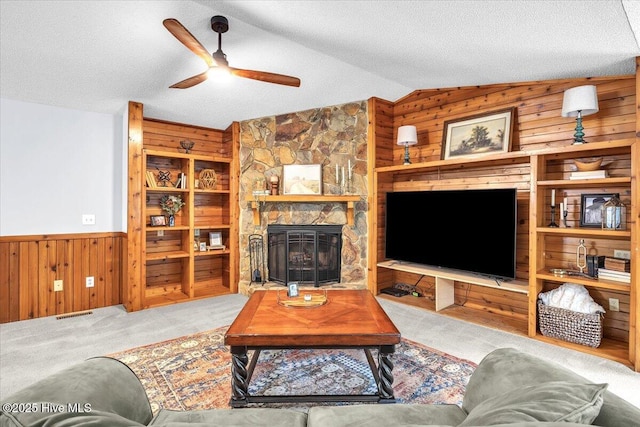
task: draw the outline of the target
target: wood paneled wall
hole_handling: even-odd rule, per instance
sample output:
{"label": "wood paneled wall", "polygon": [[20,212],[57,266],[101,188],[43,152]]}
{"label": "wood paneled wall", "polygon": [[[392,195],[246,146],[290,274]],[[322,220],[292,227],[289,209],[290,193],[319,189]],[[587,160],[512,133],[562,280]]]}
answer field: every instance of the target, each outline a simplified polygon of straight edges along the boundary
{"label": "wood paneled wall", "polygon": [[224,138],[221,132],[216,132],[211,129],[197,126],[164,121],[148,118],[143,118],[144,148],[149,149],[164,151],[173,151],[177,152],[180,145],[180,141],[187,139],[194,142],[194,146],[190,151],[191,153],[212,156],[218,155],[227,157],[231,155],[231,145],[224,141]]}
{"label": "wood paneled wall", "polygon": [[[369,212],[368,225],[369,246],[368,251],[368,288],[375,293],[377,289],[376,283],[389,283],[393,278],[393,271],[389,269],[377,269],[377,262],[384,259],[384,210],[377,210],[372,208],[380,203],[384,204],[385,192],[392,189],[392,181],[390,176],[381,178],[372,171],[376,167],[393,165],[394,125],[393,113],[394,103],[376,98],[371,98],[368,103],[368,112],[370,120],[368,128],[368,164],[370,169],[367,175],[369,192],[368,199]],[[385,178],[386,182],[378,181]]]}
{"label": "wood paneled wall", "polygon": [[[565,146],[572,141],[575,130],[575,119],[561,116],[563,94],[566,89],[582,85],[595,85],[597,89],[600,112],[583,118],[585,138],[588,142],[605,141],[635,137],[636,114],[635,97],[635,75],[623,76],[555,80],[429,90],[417,90],[394,103],[394,136],[398,126],[415,125],[418,131],[418,145],[410,147],[413,163],[440,160],[444,121],[456,120],[483,113],[516,107],[514,134],[511,151],[533,150],[555,146]],[[401,164],[404,153],[404,147],[393,145],[393,164]],[[377,167],[385,165],[382,159],[377,160]],[[379,149],[387,151],[390,147],[379,145]]]}
{"label": "wood paneled wall", "polygon": [[[0,323],[64,314],[119,304],[121,300],[121,286],[123,278],[123,251],[126,239],[123,233],[20,236],[0,237]],[[63,291],[54,292],[54,280],[63,280]],[[87,276],[94,276],[94,287],[88,289],[85,285]]]}

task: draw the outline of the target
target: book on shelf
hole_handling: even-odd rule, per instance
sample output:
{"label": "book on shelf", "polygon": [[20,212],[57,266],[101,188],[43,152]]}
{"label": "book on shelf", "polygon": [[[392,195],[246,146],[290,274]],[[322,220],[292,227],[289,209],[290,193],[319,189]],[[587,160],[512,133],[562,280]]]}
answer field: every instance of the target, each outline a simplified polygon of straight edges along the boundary
{"label": "book on shelf", "polygon": [[616,258],[606,257],[604,263],[604,268],[610,270],[618,271],[623,272],[630,272],[630,260],[622,258]]}
{"label": "book on shelf", "polygon": [[606,170],[596,170],[594,171],[575,171],[570,173],[569,179],[572,180],[588,179],[607,178],[608,174]]}
{"label": "book on shelf", "polygon": [[180,172],[178,175],[178,179],[177,179],[175,187],[178,188],[182,189],[186,189],[186,177],[185,173]]}
{"label": "book on shelf", "polygon": [[157,187],[157,183],[154,176],[152,171],[148,171],[147,169],[146,174],[146,182],[148,187],[151,188],[155,188]]}
{"label": "book on shelf", "polygon": [[613,275],[623,277],[630,277],[631,273],[629,272],[618,271],[609,269],[605,268],[599,268],[598,271],[599,274],[602,273],[609,275]]}
{"label": "book on shelf", "polygon": [[598,268],[598,278],[603,279],[622,282],[627,283],[631,283],[631,275],[630,273],[611,270],[604,268]]}

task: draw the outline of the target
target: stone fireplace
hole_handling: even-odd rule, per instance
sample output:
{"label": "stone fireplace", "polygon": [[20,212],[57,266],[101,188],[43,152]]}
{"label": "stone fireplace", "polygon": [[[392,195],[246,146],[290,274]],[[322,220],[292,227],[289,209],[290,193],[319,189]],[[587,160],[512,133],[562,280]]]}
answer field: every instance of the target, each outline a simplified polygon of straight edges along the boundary
{"label": "stone fireplace", "polygon": [[268,239],[267,250],[267,257],[269,277],[269,281],[285,284],[290,282],[311,283],[317,288],[322,284],[340,283],[342,226],[322,225],[268,225],[267,230]]}
{"label": "stone fireplace", "polygon": [[[351,103],[244,121],[240,123],[240,242],[240,270],[239,293],[249,294],[256,287],[280,286],[287,281],[307,282],[306,286],[320,286],[334,288],[367,288],[367,241],[368,237],[367,204],[367,132],[368,126],[367,101]],[[316,276],[311,278],[309,270],[265,266],[265,283],[252,283],[249,247],[249,236],[262,235],[265,264],[269,264],[273,252],[270,248],[268,229],[274,226],[296,226],[305,231],[301,234],[303,258],[307,226],[334,227],[341,231],[336,247],[338,264],[330,273],[325,267],[319,268]],[[308,201],[300,200],[294,203],[286,200],[262,200],[253,193],[259,183],[263,186],[275,175],[282,184],[284,166],[293,164],[322,164],[322,193]],[[346,204],[322,199],[324,195],[346,194],[363,196],[353,210],[353,223],[348,225]],[[337,171],[350,168],[352,173],[349,188],[341,187]],[[318,255],[318,263],[322,262],[331,254]],[[298,256],[290,243],[288,254]],[[258,203],[257,209],[251,209],[250,202]],[[282,261],[286,255],[282,251],[277,258]]]}

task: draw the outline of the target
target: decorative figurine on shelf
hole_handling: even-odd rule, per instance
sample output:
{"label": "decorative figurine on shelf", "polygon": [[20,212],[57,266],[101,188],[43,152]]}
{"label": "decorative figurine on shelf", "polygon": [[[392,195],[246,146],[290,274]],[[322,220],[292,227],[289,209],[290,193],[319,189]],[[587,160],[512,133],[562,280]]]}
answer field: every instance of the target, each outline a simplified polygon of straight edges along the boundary
{"label": "decorative figurine on shelf", "polygon": [[167,182],[171,182],[170,181],[171,174],[170,171],[162,171],[158,168],[158,180],[160,184],[160,186],[165,187],[167,187]]}
{"label": "decorative figurine on shelf", "polygon": [[193,141],[187,140],[182,140],[184,141],[180,141],[180,145],[186,154],[189,154],[191,149],[193,148],[195,144]]}
{"label": "decorative figurine on shelf", "polygon": [[180,196],[172,195],[165,195],[161,198],[160,202],[162,210],[166,212],[169,216],[169,226],[171,227],[175,226],[175,215],[185,204],[182,200]]}
{"label": "decorative figurine on shelf", "polygon": [[270,183],[271,195],[278,195],[279,191],[279,177],[276,175],[272,175],[270,178]]}
{"label": "decorative figurine on shelf", "polygon": [[584,271],[587,266],[587,261],[586,257],[587,255],[587,251],[584,241],[585,243],[584,239],[581,239],[580,242],[579,246],[577,247],[576,256],[576,265],[579,269],[581,274],[582,273],[586,273]]}
{"label": "decorative figurine on shelf", "polygon": [[217,176],[215,170],[211,169],[202,169],[199,174],[199,186],[203,189],[215,189],[217,181]]}

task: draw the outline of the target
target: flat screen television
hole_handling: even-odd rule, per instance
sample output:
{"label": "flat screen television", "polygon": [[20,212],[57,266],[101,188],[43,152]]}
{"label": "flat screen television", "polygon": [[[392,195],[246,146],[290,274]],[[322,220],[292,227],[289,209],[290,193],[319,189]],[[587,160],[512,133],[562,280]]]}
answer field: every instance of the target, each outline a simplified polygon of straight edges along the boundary
{"label": "flat screen television", "polygon": [[517,203],[515,189],[471,189],[459,190],[391,192],[386,194],[385,241],[385,255],[387,259],[416,263],[430,266],[460,270],[496,278],[511,279],[515,278]]}

